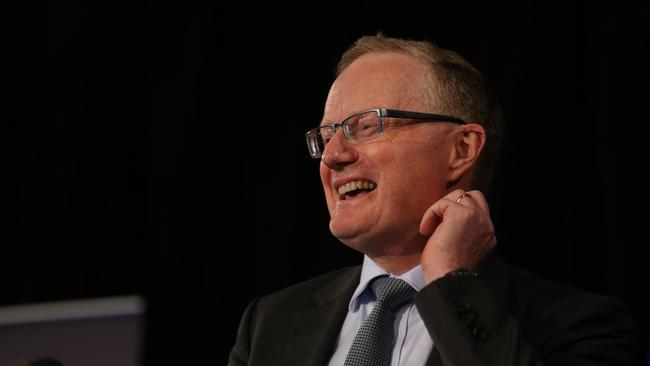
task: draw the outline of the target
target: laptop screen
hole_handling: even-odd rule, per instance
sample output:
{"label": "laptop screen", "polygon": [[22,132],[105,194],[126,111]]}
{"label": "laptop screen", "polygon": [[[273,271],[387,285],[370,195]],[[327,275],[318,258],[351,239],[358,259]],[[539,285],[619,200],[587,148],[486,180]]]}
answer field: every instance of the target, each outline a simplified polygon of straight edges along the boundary
{"label": "laptop screen", "polygon": [[145,308],[143,300],[137,296],[119,297],[91,299],[0,307],[0,366],[25,366],[39,359],[53,359],[65,366],[141,366],[141,356],[143,317]]}

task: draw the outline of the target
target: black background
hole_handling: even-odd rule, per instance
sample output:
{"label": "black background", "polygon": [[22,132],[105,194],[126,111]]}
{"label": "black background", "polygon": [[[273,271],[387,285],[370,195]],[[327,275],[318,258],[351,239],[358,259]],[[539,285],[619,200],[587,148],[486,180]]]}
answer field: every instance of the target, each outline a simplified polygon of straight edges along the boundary
{"label": "black background", "polygon": [[224,364],[245,305],[254,298],[328,270],[360,262],[361,256],[338,243],[328,232],[326,210],[318,176],[318,163],[308,158],[303,133],[317,124],[338,57],[359,36],[383,31],[386,35],[429,40],[458,52],[483,71],[504,105],[507,134],[495,181],[488,195],[502,253],[508,260],[539,274],[589,290],[618,297],[628,305],[639,325],[643,351],[647,350],[647,249],[649,139],[648,6],[624,2],[604,3],[511,1],[507,2],[324,2],[293,5],[203,2],[92,1],[43,3],[28,21],[13,29],[15,51],[7,52],[16,67],[5,70],[18,80],[9,100],[19,118],[7,118],[18,130],[6,134],[9,148],[7,171],[16,179],[9,206],[16,204],[9,239],[2,248],[0,305],[140,293],[148,301],[146,364]]}

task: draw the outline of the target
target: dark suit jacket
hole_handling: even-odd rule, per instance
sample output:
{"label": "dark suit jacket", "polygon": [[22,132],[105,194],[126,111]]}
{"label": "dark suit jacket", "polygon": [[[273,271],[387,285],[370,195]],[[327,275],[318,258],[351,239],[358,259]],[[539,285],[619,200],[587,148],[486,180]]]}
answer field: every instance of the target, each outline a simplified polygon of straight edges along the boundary
{"label": "dark suit jacket", "polygon": [[[480,268],[477,276],[470,274],[448,275],[427,285],[416,295],[416,306],[434,343],[427,365],[461,366],[488,365],[564,365],[568,366],[597,365],[633,365],[636,360],[636,344],[633,324],[625,307],[613,298],[593,294],[549,281],[508,265],[495,254]],[[228,365],[288,365],[295,366],[326,365],[333,352],[352,295],[359,281],[361,267],[357,266],[332,272],[252,302],[245,311],[240,325],[236,342],[230,353]]]}

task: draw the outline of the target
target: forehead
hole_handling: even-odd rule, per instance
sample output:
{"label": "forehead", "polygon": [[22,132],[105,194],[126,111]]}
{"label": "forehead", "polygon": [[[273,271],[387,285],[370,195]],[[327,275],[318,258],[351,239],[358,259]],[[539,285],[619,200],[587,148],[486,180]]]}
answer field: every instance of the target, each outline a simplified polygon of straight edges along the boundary
{"label": "forehead", "polygon": [[418,108],[425,104],[423,90],[428,70],[423,63],[411,56],[394,53],[372,53],[361,56],[346,68],[335,81],[330,89],[325,106],[323,124],[327,124],[339,121],[354,113],[373,108],[411,109]]}

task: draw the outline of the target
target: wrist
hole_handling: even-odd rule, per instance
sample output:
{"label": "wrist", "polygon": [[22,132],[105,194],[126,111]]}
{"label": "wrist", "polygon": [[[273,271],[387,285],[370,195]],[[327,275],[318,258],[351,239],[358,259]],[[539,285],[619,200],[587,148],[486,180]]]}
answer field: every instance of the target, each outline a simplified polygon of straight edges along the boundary
{"label": "wrist", "polygon": [[477,273],[465,267],[455,266],[446,266],[444,267],[440,267],[433,269],[428,270],[423,267],[425,278],[427,284],[439,279],[443,278],[469,276],[477,276]]}
{"label": "wrist", "polygon": [[447,278],[456,277],[475,277],[479,274],[466,268],[459,268],[457,269],[453,270],[446,273],[443,277]]}

